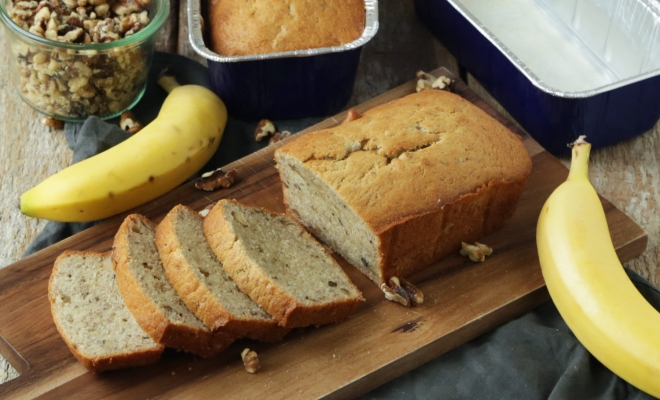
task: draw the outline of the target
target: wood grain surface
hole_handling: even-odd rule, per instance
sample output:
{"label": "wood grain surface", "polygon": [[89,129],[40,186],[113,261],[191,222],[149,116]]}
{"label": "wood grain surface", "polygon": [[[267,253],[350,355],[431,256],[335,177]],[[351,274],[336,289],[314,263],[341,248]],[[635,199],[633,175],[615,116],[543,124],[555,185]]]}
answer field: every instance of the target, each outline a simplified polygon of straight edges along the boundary
{"label": "wood grain surface", "polygon": [[[10,62],[6,50],[0,53],[0,178],[0,224],[3,239],[0,245],[0,269],[19,260],[26,247],[44,226],[45,221],[25,217],[18,211],[18,198],[20,194],[69,164],[72,156],[61,130],[52,130],[38,123],[41,116],[20,100],[12,86],[13,81],[9,71]],[[596,189],[647,231],[649,238],[648,246],[643,255],[625,264],[659,287],[660,283],[660,170],[660,122],[651,130],[635,139],[593,152],[590,173]],[[364,47],[351,105],[366,100],[410,79],[416,69],[431,69],[443,64],[455,73],[459,73],[456,61],[415,18],[412,1],[380,0],[380,29],[378,35]],[[194,54],[187,40],[185,13],[185,2],[171,0],[172,13],[166,27],[160,34],[159,47],[162,51],[175,51],[190,56]],[[18,376],[17,372],[0,356],[0,383]],[[498,110],[503,110],[468,74],[468,84]],[[6,32],[0,28],[0,45],[6,46]],[[561,160],[566,166],[569,160]]]}
{"label": "wood grain surface", "polygon": [[[234,398],[345,398],[360,395],[530,310],[548,299],[536,254],[535,235],[537,217],[546,198],[567,177],[567,169],[461,82],[457,82],[455,91],[522,136],[533,161],[532,173],[515,215],[503,229],[482,240],[494,248],[494,254],[485,263],[474,263],[457,254],[451,255],[410,278],[425,293],[425,303],[420,307],[406,308],[385,300],[379,288],[346,263],[341,263],[367,300],[349,320],[329,326],[296,330],[282,342],[268,345],[241,340],[217,358],[205,360],[181,353],[168,352],[157,365],[97,375],[89,374],[71,354],[57,332],[51,319],[46,287],[54,258],[66,249],[106,251],[111,248],[113,236],[124,215],[117,216],[18,262],[0,271],[0,333],[16,352],[9,352],[23,369],[21,376],[0,386],[0,397],[87,398],[208,398],[218,393]],[[183,203],[199,210],[221,198],[235,198],[244,203],[283,212],[282,188],[273,160],[273,150],[286,142],[279,142],[228,166],[237,170],[237,184],[228,189],[210,193],[198,191],[189,183],[135,210],[158,222],[176,204]],[[617,253],[624,261],[636,257],[646,246],[645,232],[624,214],[603,200]],[[412,81],[357,106],[358,113],[413,92],[416,83]],[[258,350],[263,368],[257,375],[246,374],[238,353],[247,345]],[[342,113],[300,133],[336,125],[345,118]],[[311,374],[315,377],[314,382],[304,378]],[[435,73],[451,74],[446,70]]]}

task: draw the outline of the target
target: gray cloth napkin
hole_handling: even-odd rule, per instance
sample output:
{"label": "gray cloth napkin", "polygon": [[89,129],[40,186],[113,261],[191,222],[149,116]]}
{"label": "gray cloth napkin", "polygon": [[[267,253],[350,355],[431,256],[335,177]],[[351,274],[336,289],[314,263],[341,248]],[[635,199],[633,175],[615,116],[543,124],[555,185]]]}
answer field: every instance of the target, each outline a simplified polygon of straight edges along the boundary
{"label": "gray cloth napkin", "polygon": [[[570,331],[551,302],[517,319],[454,350],[392,381],[364,396],[363,399],[421,400],[442,399],[557,399],[647,399],[651,398],[616,376],[591,356]],[[174,54],[156,53],[145,96],[133,111],[144,125],[155,118],[167,94],[155,84],[157,77],[166,66],[181,83],[194,83],[209,87],[206,68],[191,60]],[[99,153],[126,139],[130,135],[118,128],[117,120],[105,122],[97,118],[90,118],[83,124],[66,124],[65,133],[69,146],[74,152],[73,162],[77,162]],[[202,172],[220,167],[264,147],[268,143],[257,143],[252,137],[257,124],[240,121],[230,117],[218,151]],[[87,228],[95,223],[67,223],[49,222],[23,255],[30,254]],[[640,291],[656,308],[660,310],[660,293],[635,273],[626,271]],[[319,118],[291,121],[274,121],[279,129],[297,132],[319,121]]]}

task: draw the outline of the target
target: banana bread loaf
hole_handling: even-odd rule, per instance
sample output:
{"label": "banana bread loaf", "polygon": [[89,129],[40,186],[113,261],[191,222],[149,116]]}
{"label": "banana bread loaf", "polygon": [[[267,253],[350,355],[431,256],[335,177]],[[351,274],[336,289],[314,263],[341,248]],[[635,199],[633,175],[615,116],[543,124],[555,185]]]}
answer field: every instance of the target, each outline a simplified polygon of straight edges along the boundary
{"label": "banana bread loaf", "polygon": [[205,236],[224,268],[240,289],[278,320],[280,325],[289,328],[326,324],[340,321],[349,316],[364,298],[341,268],[319,243],[297,223],[288,217],[257,208],[244,206],[235,201],[220,200],[204,219],[203,227]]}
{"label": "banana bread loaf", "polygon": [[391,276],[406,277],[445,255],[458,250],[462,241],[473,242],[501,227],[513,214],[531,169],[531,158],[520,138],[484,112],[458,95],[438,90],[425,90],[373,108],[356,120],[336,127],[306,134],[288,143],[276,151],[275,156],[284,189],[284,201],[289,212],[313,233],[376,283],[387,282]]}
{"label": "banana bread loaf", "polygon": [[320,1],[298,0],[271,0],[267,1],[245,0],[210,0],[209,9],[212,48],[217,53],[224,56],[236,56],[260,54],[336,46],[352,42],[361,36],[365,25],[365,4],[363,0],[342,0]]}

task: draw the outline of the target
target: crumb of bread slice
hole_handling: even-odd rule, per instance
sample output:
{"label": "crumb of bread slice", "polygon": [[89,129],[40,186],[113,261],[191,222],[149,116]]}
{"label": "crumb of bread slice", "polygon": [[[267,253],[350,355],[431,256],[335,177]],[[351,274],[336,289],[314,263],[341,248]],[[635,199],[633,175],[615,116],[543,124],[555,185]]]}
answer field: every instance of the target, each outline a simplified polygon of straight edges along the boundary
{"label": "crumb of bread slice", "polygon": [[178,205],[171,210],[156,229],[156,244],[168,279],[189,309],[212,330],[225,329],[239,337],[244,337],[267,342],[279,341],[289,330],[278,325],[277,321],[239,289],[222,267],[203,234],[203,217],[189,207]]}
{"label": "crumb of bread slice", "polygon": [[159,360],[164,347],[152,340],[139,325],[125,304],[116,283],[110,253],[103,254],[91,252],[65,251],[56,259],[49,282],[48,293],[53,318],[58,331],[74,356],[90,371],[96,373],[108,370],[152,364]]}
{"label": "crumb of bread slice", "polygon": [[112,257],[116,274],[117,284],[126,304],[135,317],[140,326],[157,342],[165,346],[193,353],[205,357],[213,356],[228,347],[236,338],[223,331],[212,333],[186,306],[167,279],[155,242],[155,225],[143,215],[133,214],[125,218],[114,239]]}
{"label": "crumb of bread slice", "polygon": [[203,222],[204,233],[214,252],[238,287],[279,321],[279,325],[290,328],[331,323],[347,318],[364,299],[359,291],[336,262],[319,243],[295,221],[283,215],[276,214],[263,209],[245,206],[235,201],[221,200],[213,208]]}

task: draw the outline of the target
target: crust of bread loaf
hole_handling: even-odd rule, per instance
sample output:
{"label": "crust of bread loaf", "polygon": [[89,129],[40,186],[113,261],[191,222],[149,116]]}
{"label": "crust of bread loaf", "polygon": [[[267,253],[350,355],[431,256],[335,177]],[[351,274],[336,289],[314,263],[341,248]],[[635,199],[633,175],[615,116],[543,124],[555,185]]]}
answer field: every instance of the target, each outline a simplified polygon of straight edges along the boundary
{"label": "crust of bread loaf", "polygon": [[212,46],[215,52],[224,56],[238,56],[279,52],[343,45],[359,38],[363,34],[365,23],[365,4],[363,0],[336,0],[322,4],[321,2],[294,0],[273,0],[261,2],[246,2],[242,0],[216,0],[209,3],[209,16]]}
{"label": "crust of bread loaf", "polygon": [[[473,242],[502,227],[513,214],[531,171],[531,159],[521,139],[483,111],[459,96],[444,91],[428,90],[398,99],[367,111],[358,119],[341,126],[322,130],[299,137],[275,151],[277,161],[285,154],[298,160],[321,181],[325,181],[356,215],[363,219],[378,240],[380,282],[370,275],[378,284],[386,282],[393,276],[404,278],[422,269],[434,261],[459,249],[462,241]],[[441,127],[477,131],[471,141],[489,140],[489,134],[499,140],[492,140],[493,153],[503,159],[500,174],[505,177],[478,183],[476,178],[458,175],[446,185],[433,182],[431,177],[438,177],[438,183],[449,173],[446,167],[432,159],[421,159],[422,173],[412,176],[406,174],[401,154],[412,151],[408,159],[416,158],[415,150],[431,146],[433,142],[423,142],[413,133],[410,137],[382,136],[378,137],[372,132],[399,131],[419,123],[409,113],[423,108],[443,119]],[[388,154],[390,163],[398,162],[383,174],[373,181],[375,187],[364,187],[365,179],[341,180],[341,191],[332,185],[320,171],[328,167],[310,168],[307,161],[342,160],[348,158],[347,143],[363,143],[364,153],[377,150],[377,154]],[[473,146],[470,141],[461,138],[454,151],[448,153],[453,163],[465,156],[482,157],[481,152],[463,153],[463,146]],[[354,196],[361,193],[372,193],[371,188],[379,193],[378,202],[370,203],[370,198]],[[290,206],[289,192],[285,186],[283,201],[289,210]],[[453,145],[443,142],[443,151]],[[296,219],[296,212],[287,212]],[[350,185],[359,185],[360,191]]]}
{"label": "crust of bread loaf", "polygon": [[238,318],[230,314],[203,283],[198,280],[183,256],[181,247],[174,230],[172,216],[179,208],[187,208],[199,219],[204,220],[197,212],[183,205],[178,205],[163,219],[156,229],[156,244],[169,281],[180,296],[188,308],[214,332],[221,330],[230,332],[237,337],[245,337],[266,342],[275,342],[280,340],[290,331],[279,326],[275,319],[270,320],[243,318]]}
{"label": "crust of bread loaf", "polygon": [[[363,298],[341,300],[313,306],[305,306],[288,294],[273,281],[265,275],[261,269],[247,254],[243,248],[241,241],[237,239],[224,213],[222,203],[231,200],[220,200],[205,218],[203,225],[206,237],[219,260],[223,263],[223,267],[241,290],[249,296],[277,320],[282,327],[292,328],[333,323],[347,318],[359,305]],[[303,233],[335,262],[323,247],[319,244],[298,224]],[[273,216],[279,215],[264,209],[261,210]]]}
{"label": "crust of bread loaf", "polygon": [[378,235],[380,252],[383,261],[380,266],[382,282],[388,282],[391,277],[407,277],[421,270],[436,260],[460,250],[462,242],[473,243],[504,226],[513,214],[526,182],[527,181],[511,182],[502,181],[492,182],[472,193],[466,194],[447,204],[443,208],[427,214],[413,217],[392,226]]}
{"label": "crust of bread loaf", "polygon": [[56,304],[53,295],[53,280],[59,268],[59,264],[60,260],[72,255],[76,255],[93,257],[102,256],[110,256],[109,252],[100,254],[95,252],[66,250],[61,254],[55,260],[48,287],[49,300],[51,307],[51,314],[57,329],[65,343],[71,352],[83,365],[87,369],[93,373],[98,373],[109,370],[149,365],[156,363],[159,359],[165,348],[161,345],[149,350],[137,351],[133,351],[129,353],[119,353],[102,357],[90,357],[84,354],[79,350],[77,345],[73,343],[66,331],[61,328],[60,320],[55,308]]}
{"label": "crust of bread loaf", "polygon": [[144,216],[136,214],[127,216],[120,227],[114,239],[112,255],[113,263],[116,275],[117,284],[127,306],[136,319],[138,323],[153,340],[165,346],[193,353],[203,357],[212,357],[226,348],[234,341],[233,337],[221,332],[213,333],[209,330],[201,329],[182,324],[171,323],[158,307],[141,289],[139,283],[128,267],[129,261],[127,249],[128,233],[129,226],[132,220],[138,219],[155,228],[154,224]]}

